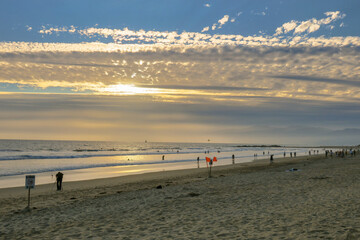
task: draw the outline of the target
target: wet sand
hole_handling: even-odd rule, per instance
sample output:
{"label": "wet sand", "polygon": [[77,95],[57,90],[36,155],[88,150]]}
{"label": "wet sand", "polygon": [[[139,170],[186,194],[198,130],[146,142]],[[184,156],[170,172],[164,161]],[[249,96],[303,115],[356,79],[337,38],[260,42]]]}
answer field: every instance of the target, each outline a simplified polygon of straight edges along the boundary
{"label": "wet sand", "polygon": [[[56,192],[54,184],[41,185],[32,191],[31,211],[26,210],[27,200],[27,192],[23,187],[0,189],[0,239],[322,239],[360,239],[360,156],[343,158],[325,158],[321,156],[274,159],[275,163],[270,166],[268,161],[263,161],[215,167],[212,172],[212,178],[208,178],[207,168],[158,172],[112,178],[73,182],[64,182],[64,191]],[[299,171],[286,171],[295,168]]]}

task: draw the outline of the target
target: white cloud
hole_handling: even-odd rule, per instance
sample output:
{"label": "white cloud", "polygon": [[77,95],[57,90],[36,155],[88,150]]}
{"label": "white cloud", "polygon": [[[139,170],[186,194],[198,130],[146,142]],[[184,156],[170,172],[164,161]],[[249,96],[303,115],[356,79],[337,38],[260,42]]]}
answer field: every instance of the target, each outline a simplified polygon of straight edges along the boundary
{"label": "white cloud", "polygon": [[327,12],[323,13],[327,16],[327,18],[319,19],[312,18],[312,19],[304,21],[297,21],[293,20],[289,22],[285,23],[280,27],[279,26],[276,30],[275,36],[282,34],[286,34],[292,31],[293,31],[293,34],[308,33],[306,34],[311,33],[316,31],[320,29],[321,26],[330,24],[331,23],[337,20],[342,19],[347,15],[345,14],[340,13],[340,11],[337,11],[333,12]]}
{"label": "white cloud", "polygon": [[77,31],[75,27],[72,25],[71,24],[70,28],[64,27],[53,27],[47,28],[44,26],[42,26],[40,30],[38,32],[41,34],[52,35],[54,33],[67,32],[71,33],[75,33]]}
{"label": "white cloud", "polygon": [[26,24],[27,31],[31,31],[32,29],[32,27],[31,27],[27,25]]}
{"label": "white cloud", "polygon": [[228,22],[229,18],[229,15],[224,15],[224,17],[219,20],[218,21],[219,25],[220,24],[218,28],[220,28],[218,29],[222,28],[223,25],[227,22]]}
{"label": "white cloud", "polygon": [[208,4],[204,4],[204,6],[209,8],[210,6],[211,8],[211,5],[207,3]]}
{"label": "white cloud", "polygon": [[[219,19],[217,23],[214,23],[211,27],[211,30],[213,31],[217,29],[221,29],[223,25],[227,23],[229,20],[229,15],[223,15],[225,16],[220,19]],[[210,27],[204,27],[202,31],[200,32],[205,32],[209,30],[210,28]],[[235,18],[234,18],[230,20],[232,21],[230,22],[235,22]]]}
{"label": "white cloud", "polygon": [[[56,51],[74,51],[78,50],[87,52],[97,48],[100,51],[107,52],[115,50],[122,51],[125,49],[132,49],[133,52],[145,46],[129,44],[133,42],[139,42],[145,44],[150,48],[160,46],[183,45],[212,46],[218,45],[241,46],[264,46],[275,47],[298,46],[326,46],[360,46],[360,37],[333,37],[327,38],[323,37],[313,38],[298,35],[292,36],[280,36],[280,32],[285,33],[299,29],[295,31],[301,31],[301,25],[297,25],[290,22],[283,25],[283,29],[276,34],[278,36],[267,36],[269,35],[257,36],[227,35],[216,34],[214,35],[204,33],[209,27],[202,29],[203,33],[193,32],[184,32],[180,33],[174,32],[146,31],[142,30],[136,31],[127,28],[121,29],[95,28],[78,29],[75,27],[66,28],[65,26],[59,30],[73,34],[79,34],[89,38],[98,37],[111,38],[115,42],[111,44],[104,44],[100,42],[74,44],[56,43],[44,43],[40,44],[34,43],[0,43],[0,51],[8,51],[7,48],[12,49],[12,51],[20,51],[23,49],[30,49],[30,51],[41,51],[41,49],[53,49]],[[51,34],[56,31],[52,28],[47,29],[45,28],[41,30],[42,33]],[[306,31],[314,31],[317,25],[306,26],[302,27],[309,29]],[[211,27],[216,29],[217,25],[215,24]]]}
{"label": "white cloud", "polygon": [[204,32],[209,31],[209,26],[205,27],[204,27],[201,32]]}

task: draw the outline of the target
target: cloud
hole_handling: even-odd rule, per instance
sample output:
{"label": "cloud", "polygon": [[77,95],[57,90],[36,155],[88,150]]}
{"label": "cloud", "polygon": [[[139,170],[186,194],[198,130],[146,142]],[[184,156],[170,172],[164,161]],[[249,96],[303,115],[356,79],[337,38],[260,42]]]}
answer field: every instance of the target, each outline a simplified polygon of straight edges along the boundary
{"label": "cloud", "polygon": [[41,30],[38,31],[40,34],[51,35],[54,33],[59,33],[64,32],[75,33],[76,31],[76,29],[72,24],[69,28],[65,27],[59,27],[61,28],[55,27],[45,28],[47,27],[43,26],[42,25]]}
{"label": "cloud", "polygon": [[261,16],[265,16],[266,14],[267,9],[268,11],[268,7],[265,7],[264,11],[256,11],[252,10],[251,13],[251,14]]}
{"label": "cloud", "polygon": [[312,33],[320,29],[321,26],[330,24],[331,23],[340,19],[342,19],[347,15],[343,13],[340,13],[340,11],[335,11],[333,12],[327,12],[323,13],[327,16],[326,18],[318,19],[313,18],[309,20],[305,21],[297,21],[293,20],[289,22],[285,23],[280,27],[279,26],[276,30],[275,36],[283,34],[286,34],[292,31],[293,31],[293,34],[308,33],[306,34]]}
{"label": "cloud", "polygon": [[[217,23],[215,23],[211,26],[211,30],[213,31],[217,29],[221,29],[223,25],[227,23],[229,20],[229,15],[225,15],[220,19],[219,19]],[[206,27],[204,27],[201,32],[204,32],[209,31],[210,27],[208,26]],[[235,21],[235,18],[234,18],[230,21],[233,22]]]}
{"label": "cloud", "polygon": [[201,86],[187,85],[189,86],[183,85],[139,85],[139,87],[148,88],[152,88],[159,89],[157,88],[164,89],[168,89],[187,90],[200,90],[219,91],[266,91],[270,89],[262,88],[253,88],[239,87],[219,86]]}
{"label": "cloud", "polygon": [[229,18],[229,15],[224,15],[224,17],[218,20],[219,26],[218,28],[222,28],[223,25],[228,22]]}
{"label": "cloud", "polygon": [[[202,141],[209,138],[230,142],[274,143],[275,135],[278,143],[352,143],[358,136],[350,133],[350,129],[359,129],[360,77],[359,67],[360,57],[359,37],[313,38],[297,36],[288,38],[260,36],[214,35],[184,32],[180,34],[172,32],[154,32],[93,28],[90,33],[114,38],[131,36],[137,39],[151,38],[154,44],[83,43],[79,44],[14,42],[0,43],[0,110],[2,114],[0,121],[0,131],[4,138],[22,137],[26,138],[59,139],[113,140],[136,141],[147,139],[162,141]],[[9,93],[14,87],[18,91],[30,88],[39,94]]]}
{"label": "cloud", "polygon": [[210,6],[211,8],[211,5],[207,3],[208,4],[204,4],[204,6],[209,8]]}
{"label": "cloud", "polygon": [[209,31],[209,26],[205,27],[204,27],[201,32],[205,32]]}
{"label": "cloud", "polygon": [[[56,29],[52,28],[39,30],[42,33],[52,34],[54,32],[67,32],[90,38],[100,37],[107,38],[112,38],[116,44],[112,45],[108,45],[101,43],[90,43],[79,44],[75,47],[84,49],[92,44],[92,48],[109,48],[110,52],[113,48],[117,50],[131,48],[137,44],[130,44],[135,42],[140,43],[156,45],[200,45],[204,46],[209,45],[258,46],[284,47],[289,46],[314,46],[318,47],[339,46],[345,46],[349,45],[356,46],[360,46],[360,37],[355,36],[341,37],[332,37],[328,38],[321,36],[316,38],[298,35],[285,37],[283,36],[255,36],[227,35],[217,34],[213,35],[204,33],[211,27],[205,27],[201,33],[195,32],[184,32],[180,33],[174,32],[147,31],[141,30],[137,31],[126,28],[122,29],[92,28],[78,29],[72,26],[71,28],[64,28]],[[291,22],[283,25],[286,33],[295,29],[297,27]],[[229,19],[227,16],[218,21],[225,24]],[[211,28],[215,30],[220,26],[215,23]],[[48,48],[51,44],[45,43],[43,45]],[[64,46],[67,44],[59,44],[55,47]],[[7,43],[0,43],[4,47]],[[127,46],[123,46],[119,44],[127,44]],[[33,43],[28,44],[35,46]]]}
{"label": "cloud", "polygon": [[272,76],[270,77],[281,79],[286,79],[302,81],[319,82],[332,84],[343,85],[349,86],[356,87],[360,88],[360,79],[356,81],[354,80],[335,79],[329,78],[324,78],[312,76],[304,76],[298,75],[300,76],[288,75],[278,75],[276,76]]}
{"label": "cloud", "polygon": [[109,95],[122,95],[127,94],[150,95],[157,101],[191,102],[216,101],[257,105],[274,98],[301,100],[318,100],[336,102],[351,102],[360,100],[360,92],[359,88],[360,74],[356,63],[360,61],[359,47],[313,47],[309,46],[279,47],[215,45],[152,45],[84,44],[49,44],[7,43],[0,45],[0,69],[0,84],[9,84],[20,87],[29,87],[43,91],[66,92]]}

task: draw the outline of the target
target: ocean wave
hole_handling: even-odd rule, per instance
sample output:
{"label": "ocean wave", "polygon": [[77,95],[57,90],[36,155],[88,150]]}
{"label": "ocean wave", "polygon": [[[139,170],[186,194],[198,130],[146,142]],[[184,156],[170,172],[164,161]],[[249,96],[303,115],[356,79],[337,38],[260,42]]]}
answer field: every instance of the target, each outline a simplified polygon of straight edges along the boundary
{"label": "ocean wave", "polygon": [[162,155],[183,154],[187,154],[202,153],[202,151],[200,152],[183,152],[179,153],[175,152],[151,152],[143,153],[145,152],[138,153],[140,152],[130,153],[123,153],[103,154],[89,154],[69,155],[34,155],[28,154],[9,156],[0,156],[0,161],[18,160],[37,159],[62,159],[77,158],[81,158],[102,157],[107,157],[126,156],[147,155]]}
{"label": "ocean wave", "polygon": [[0,152],[22,152],[22,150],[12,149],[0,149]]}
{"label": "ocean wave", "polygon": [[0,177],[4,177],[20,175],[27,174],[32,174],[48,172],[66,171],[73,170],[87,169],[96,168],[106,167],[127,166],[148,165],[158,164],[171,163],[191,162],[195,162],[197,160],[191,159],[185,159],[183,160],[179,160],[167,161],[163,160],[159,161],[143,162],[131,162],[133,161],[118,163],[105,163],[81,165],[68,166],[64,167],[50,167],[38,169],[31,169],[15,172],[10,172],[2,173],[1,172]]}

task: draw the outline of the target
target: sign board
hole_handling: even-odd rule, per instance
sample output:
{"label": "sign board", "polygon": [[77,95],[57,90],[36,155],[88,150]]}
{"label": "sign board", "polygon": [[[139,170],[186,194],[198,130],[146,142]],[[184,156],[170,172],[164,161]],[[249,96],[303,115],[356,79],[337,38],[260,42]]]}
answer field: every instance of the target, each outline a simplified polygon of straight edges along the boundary
{"label": "sign board", "polygon": [[26,179],[25,184],[26,189],[33,188],[35,187],[35,175],[26,175]]}

